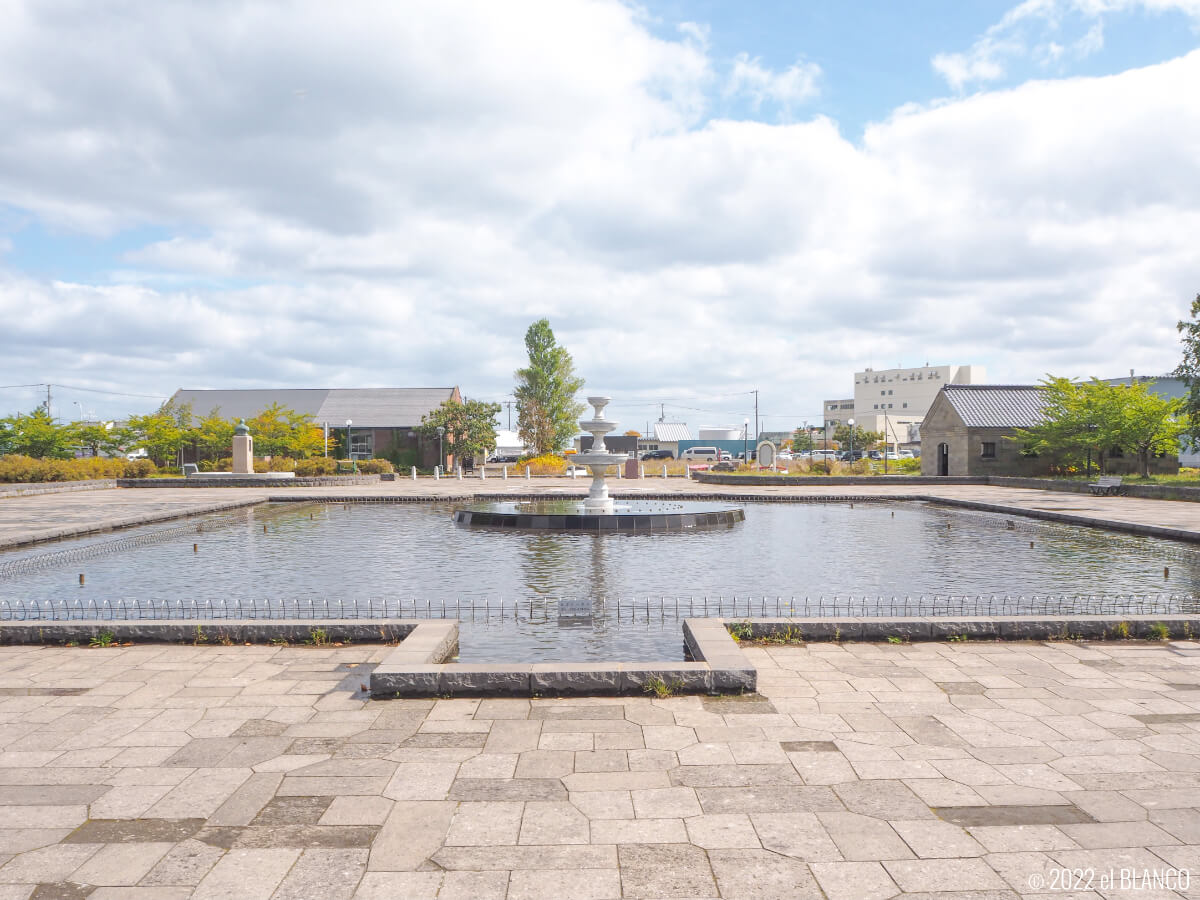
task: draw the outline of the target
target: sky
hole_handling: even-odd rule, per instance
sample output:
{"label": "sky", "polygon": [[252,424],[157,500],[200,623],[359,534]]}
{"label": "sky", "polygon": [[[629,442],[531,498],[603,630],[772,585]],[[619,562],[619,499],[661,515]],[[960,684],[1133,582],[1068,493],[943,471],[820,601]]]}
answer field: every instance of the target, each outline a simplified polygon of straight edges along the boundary
{"label": "sky", "polygon": [[52,383],[52,411],[62,419],[111,418],[151,410],[178,388],[460,386],[467,398],[509,399],[530,323],[545,316],[591,392],[613,397],[608,417],[639,431],[660,417],[700,427],[753,418],[755,390],[764,429],[786,430],[821,419],[822,400],[851,396],[855,370],[926,364],[983,365],[991,383],[1033,383],[1049,374],[1078,377],[1168,373],[1181,357],[1176,326],[1200,288],[1200,0],[1064,0],[829,3],[695,0],[433,0],[426,2],[291,0],[167,4],[133,0],[0,0],[0,409],[0,415],[34,408]]}

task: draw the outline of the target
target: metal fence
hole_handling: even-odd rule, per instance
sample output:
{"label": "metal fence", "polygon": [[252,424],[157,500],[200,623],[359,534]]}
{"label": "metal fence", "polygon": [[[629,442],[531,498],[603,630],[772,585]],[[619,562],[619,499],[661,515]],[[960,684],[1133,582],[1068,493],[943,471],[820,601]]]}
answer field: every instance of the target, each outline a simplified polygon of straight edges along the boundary
{"label": "metal fence", "polygon": [[0,621],[296,619],[303,620],[400,618],[457,619],[464,621],[542,621],[592,619],[631,623],[699,617],[742,618],[865,618],[926,616],[949,617],[1020,615],[1161,615],[1200,614],[1200,600],[1190,595],[1162,594],[1120,595],[946,595],[906,596],[764,597],[737,596],[556,598],[552,597],[507,598],[465,597],[446,599],[390,598],[335,599],[331,598],[200,600],[0,600]]}

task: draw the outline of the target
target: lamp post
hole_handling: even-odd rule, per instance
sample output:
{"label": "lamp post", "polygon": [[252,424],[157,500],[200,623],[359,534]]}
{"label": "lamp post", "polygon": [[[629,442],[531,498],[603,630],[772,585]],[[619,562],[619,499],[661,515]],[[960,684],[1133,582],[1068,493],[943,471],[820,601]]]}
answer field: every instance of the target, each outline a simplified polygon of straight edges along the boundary
{"label": "lamp post", "polygon": [[347,431],[346,450],[347,448],[347,459],[352,461],[353,457],[351,449],[351,432],[352,420],[348,418],[345,423]]}
{"label": "lamp post", "polygon": [[888,453],[889,447],[888,424],[888,417],[886,411],[884,414],[885,423],[884,442],[884,474],[888,475]]}
{"label": "lamp post", "polygon": [[748,430],[749,420],[744,418],[743,437],[743,461],[747,466],[749,465],[748,446]]}
{"label": "lamp post", "polygon": [[854,419],[850,417],[847,421],[849,428],[849,441],[850,445],[849,456],[849,463],[853,466],[854,461],[853,456],[854,450],[854,446],[853,442],[854,438]]}
{"label": "lamp post", "polygon": [[439,442],[439,461],[438,465],[439,469],[443,468],[445,459],[443,449],[443,438],[445,431],[445,426],[437,426],[437,431]]}

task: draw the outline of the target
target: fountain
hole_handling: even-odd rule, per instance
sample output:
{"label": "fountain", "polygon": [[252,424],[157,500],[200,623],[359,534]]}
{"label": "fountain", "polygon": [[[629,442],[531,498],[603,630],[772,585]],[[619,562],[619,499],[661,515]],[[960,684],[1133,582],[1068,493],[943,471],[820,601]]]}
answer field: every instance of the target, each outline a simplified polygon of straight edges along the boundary
{"label": "fountain", "polygon": [[622,500],[619,504],[610,497],[605,475],[608,466],[624,464],[629,455],[608,451],[604,437],[618,425],[604,417],[604,409],[611,401],[607,396],[587,397],[594,410],[593,418],[579,422],[581,429],[593,435],[591,449],[572,455],[572,462],[589,470],[593,478],[587,497],[581,502],[576,498],[478,502],[454,511],[454,521],[461,526],[527,530],[598,532],[673,532],[732,526],[745,519],[744,510],[740,507],[697,501],[651,500]]}

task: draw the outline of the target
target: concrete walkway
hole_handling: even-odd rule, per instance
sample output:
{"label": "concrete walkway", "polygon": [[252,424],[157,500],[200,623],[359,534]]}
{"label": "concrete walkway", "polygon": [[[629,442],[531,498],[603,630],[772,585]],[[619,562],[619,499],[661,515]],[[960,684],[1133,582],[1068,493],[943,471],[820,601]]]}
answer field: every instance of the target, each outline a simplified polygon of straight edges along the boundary
{"label": "concrete walkway", "polygon": [[[43,540],[215,511],[229,506],[253,504],[273,498],[360,499],[380,498],[447,499],[513,494],[585,496],[587,482],[561,478],[503,480],[490,477],[486,479],[403,480],[341,487],[285,488],[132,488],[0,498],[0,548]],[[930,498],[952,503],[980,505],[1001,512],[1036,515],[1111,527],[1164,529],[1164,535],[1200,542],[1200,504],[1124,497],[1107,497],[982,485],[891,484],[871,485],[753,486],[731,488],[681,479],[648,478],[644,480],[610,480],[611,491],[618,496],[659,495],[764,498]]]}
{"label": "concrete walkway", "polygon": [[[826,898],[830,900],[1198,897],[1200,888],[1200,643],[825,645],[752,649],[762,694],[727,698],[369,701],[359,686],[387,648],[190,647],[151,645],[114,649],[0,647],[0,898],[156,898],[490,900],[645,898]],[[1167,889],[1120,890],[1156,877]]]}

